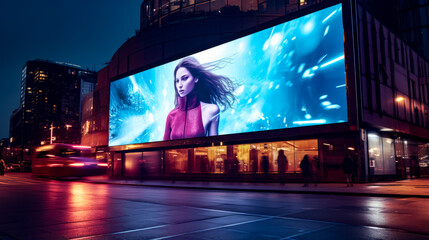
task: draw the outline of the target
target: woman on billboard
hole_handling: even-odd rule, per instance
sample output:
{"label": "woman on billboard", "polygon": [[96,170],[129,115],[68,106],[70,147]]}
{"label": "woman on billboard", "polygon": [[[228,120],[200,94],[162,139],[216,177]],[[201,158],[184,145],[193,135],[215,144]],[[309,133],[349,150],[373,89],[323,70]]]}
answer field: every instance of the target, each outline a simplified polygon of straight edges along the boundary
{"label": "woman on billboard", "polygon": [[179,62],[174,71],[175,99],[175,108],[171,110],[167,117],[163,140],[170,140],[218,135],[219,116],[220,112],[220,105],[224,111],[227,107],[231,107],[235,100],[234,91],[236,87],[233,81],[227,77],[212,73],[213,70],[221,68],[219,65],[223,62],[222,60],[206,64],[200,64],[196,58],[192,57],[186,57]]}

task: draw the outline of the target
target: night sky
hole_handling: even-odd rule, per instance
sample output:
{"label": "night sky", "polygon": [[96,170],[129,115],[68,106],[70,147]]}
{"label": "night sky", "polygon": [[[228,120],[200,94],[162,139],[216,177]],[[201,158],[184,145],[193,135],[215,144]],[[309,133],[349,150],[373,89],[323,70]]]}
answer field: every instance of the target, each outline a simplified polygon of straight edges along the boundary
{"label": "night sky", "polygon": [[0,8],[0,114],[0,138],[9,138],[10,117],[14,109],[19,108],[21,71],[27,60],[41,59],[53,61],[74,63],[85,69],[98,70],[104,67],[118,48],[129,38],[135,35],[135,31],[139,29],[140,7],[142,0],[127,0],[123,1],[113,0],[19,0],[17,1],[0,1]]}

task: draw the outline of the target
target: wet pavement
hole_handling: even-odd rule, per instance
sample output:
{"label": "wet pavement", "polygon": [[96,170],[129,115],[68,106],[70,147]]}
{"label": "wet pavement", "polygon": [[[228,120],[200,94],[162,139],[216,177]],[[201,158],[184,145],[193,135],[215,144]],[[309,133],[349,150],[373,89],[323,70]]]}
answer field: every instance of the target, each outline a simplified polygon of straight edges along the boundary
{"label": "wet pavement", "polygon": [[323,194],[348,195],[365,196],[400,197],[410,197],[429,198],[429,178],[407,179],[407,180],[383,182],[367,183],[362,183],[354,184],[353,187],[347,187],[346,184],[336,183],[318,183],[317,186],[310,184],[306,187],[299,183],[287,183],[283,184],[277,183],[251,183],[229,182],[209,182],[187,181],[153,181],[114,179],[104,176],[97,176],[87,177],[79,181],[106,184],[130,185],[152,187],[180,188],[197,189],[225,190],[242,191],[266,192],[289,193],[300,193]]}
{"label": "wet pavement", "polygon": [[343,184],[321,184],[304,188],[301,184],[284,184],[217,183],[189,182],[111,180],[106,177],[94,177],[77,180],[34,179],[29,174],[16,173],[0,176],[0,240],[85,239],[217,239],[405,239],[429,239],[429,201],[427,193],[428,179],[407,180],[398,182],[361,184],[348,188]]}

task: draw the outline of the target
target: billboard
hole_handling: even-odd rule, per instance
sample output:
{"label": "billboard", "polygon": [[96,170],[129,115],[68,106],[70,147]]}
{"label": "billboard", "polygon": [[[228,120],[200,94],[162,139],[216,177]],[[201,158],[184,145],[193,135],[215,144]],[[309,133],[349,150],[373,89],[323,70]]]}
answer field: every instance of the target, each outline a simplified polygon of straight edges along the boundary
{"label": "billboard", "polygon": [[109,135],[109,146],[113,146],[200,137],[242,133],[336,123],[347,121],[347,106],[342,11],[342,6],[339,4],[217,46],[135,74],[112,82],[110,88]]}

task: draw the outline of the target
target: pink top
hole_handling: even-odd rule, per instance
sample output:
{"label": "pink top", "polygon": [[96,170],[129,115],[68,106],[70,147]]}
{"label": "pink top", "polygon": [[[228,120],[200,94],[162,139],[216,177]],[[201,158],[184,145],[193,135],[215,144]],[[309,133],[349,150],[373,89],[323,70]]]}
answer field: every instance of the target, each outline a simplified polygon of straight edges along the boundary
{"label": "pink top", "polygon": [[162,140],[172,140],[188,138],[201,137],[205,136],[204,126],[202,120],[201,105],[196,91],[193,91],[186,96],[182,97],[178,97],[178,106],[169,113],[167,117],[164,136]]}

